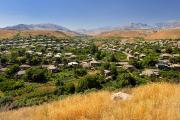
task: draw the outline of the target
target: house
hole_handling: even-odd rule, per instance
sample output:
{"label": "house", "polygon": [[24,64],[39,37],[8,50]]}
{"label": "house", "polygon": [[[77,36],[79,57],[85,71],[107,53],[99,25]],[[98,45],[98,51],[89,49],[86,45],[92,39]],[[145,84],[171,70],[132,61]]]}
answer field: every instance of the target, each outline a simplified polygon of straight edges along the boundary
{"label": "house", "polygon": [[146,57],[146,55],[142,53],[142,54],[139,55],[139,58],[142,59],[145,57]]}
{"label": "house", "polygon": [[170,67],[175,70],[180,70],[180,64],[172,64]]}
{"label": "house", "polygon": [[144,76],[152,77],[155,76],[159,76],[159,70],[157,69],[144,69],[146,70],[142,71],[143,72],[139,75]]}
{"label": "house", "polygon": [[17,74],[17,76],[21,76],[25,74],[25,70],[20,70]]}
{"label": "house", "polygon": [[84,68],[90,68],[90,64],[87,62],[82,62],[80,65]]}
{"label": "house", "polygon": [[29,54],[31,55],[35,52],[30,50],[25,52]]}
{"label": "house", "polygon": [[36,52],[35,54],[39,56],[42,56],[43,55],[42,52]]}
{"label": "house", "polygon": [[135,70],[135,67],[132,65],[126,64],[128,65],[123,65],[122,67],[126,70],[130,70],[131,71]]}
{"label": "house", "polygon": [[30,65],[22,64],[24,65],[20,65],[20,69],[22,70],[26,70],[32,67]]}
{"label": "house", "polygon": [[52,57],[53,54],[51,53],[49,53],[45,56],[48,58]]}
{"label": "house", "polygon": [[164,64],[169,65],[170,63],[170,61],[168,60],[159,60],[158,63],[160,64]]}
{"label": "house", "polygon": [[117,61],[116,66],[121,66],[128,65],[130,63],[126,62],[118,62]]}
{"label": "house", "polygon": [[110,76],[111,72],[110,70],[104,70],[104,76],[106,77]]}
{"label": "house", "polygon": [[180,55],[180,54],[173,54],[174,59],[175,58],[178,58]]}
{"label": "house", "polygon": [[74,54],[72,53],[65,53],[65,56],[69,56],[69,57]]}
{"label": "house", "polygon": [[90,61],[90,65],[91,67],[95,67],[100,66],[101,63],[95,60],[91,60],[93,61]]}
{"label": "house", "polygon": [[53,65],[50,65],[47,67],[48,71],[55,73],[59,72],[59,69]]}
{"label": "house", "polygon": [[167,59],[172,58],[172,55],[167,53],[162,54],[160,55],[160,59]]}
{"label": "house", "polygon": [[0,68],[0,72],[5,72],[7,69],[8,68]]}
{"label": "house", "polygon": [[56,58],[61,58],[61,54],[57,54],[53,56]]}
{"label": "house", "polygon": [[158,68],[162,70],[165,69],[169,69],[170,67],[170,66],[166,64],[158,63],[157,65],[156,63],[156,68]]}
{"label": "house", "polygon": [[71,62],[67,64],[69,65],[67,66],[72,67],[76,67],[80,64],[76,62]]}

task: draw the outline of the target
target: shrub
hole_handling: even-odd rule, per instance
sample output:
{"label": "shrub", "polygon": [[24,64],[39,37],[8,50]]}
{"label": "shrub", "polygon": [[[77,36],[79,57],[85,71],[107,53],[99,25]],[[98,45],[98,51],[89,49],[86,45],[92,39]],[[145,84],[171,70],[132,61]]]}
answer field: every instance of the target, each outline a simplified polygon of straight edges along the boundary
{"label": "shrub", "polygon": [[56,82],[57,90],[56,88],[55,94],[58,95],[71,94],[73,94],[75,91],[75,85],[72,83],[66,83],[66,84],[62,81],[60,80]]}
{"label": "shrub", "polygon": [[11,104],[13,100],[12,97],[6,96],[1,98],[0,99],[0,107],[4,107],[3,106]]}
{"label": "shrub", "polygon": [[7,91],[14,90],[24,87],[24,82],[22,81],[15,81],[9,80],[7,81],[1,82],[0,85],[0,90],[4,92]]}
{"label": "shrub", "polygon": [[83,76],[87,74],[87,70],[85,69],[75,69],[74,72],[75,76]]}
{"label": "shrub", "polygon": [[84,90],[91,89],[91,88],[95,88],[99,89],[101,87],[97,76],[86,76],[86,77],[79,80],[76,90],[78,91],[76,92],[84,92]]}
{"label": "shrub", "polygon": [[47,69],[41,68],[40,68],[34,67],[36,68],[31,68],[26,71],[25,78],[27,81],[32,82],[43,83],[48,81],[48,73]]}
{"label": "shrub", "polygon": [[9,67],[8,68],[5,72],[6,76],[11,77],[17,73],[20,69],[19,65],[15,64],[16,65],[13,65]]}

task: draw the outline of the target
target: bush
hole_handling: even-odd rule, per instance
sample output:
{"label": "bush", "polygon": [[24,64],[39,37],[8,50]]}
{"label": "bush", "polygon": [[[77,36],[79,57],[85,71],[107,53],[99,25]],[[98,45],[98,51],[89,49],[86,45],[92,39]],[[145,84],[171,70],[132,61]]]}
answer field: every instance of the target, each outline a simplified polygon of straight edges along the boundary
{"label": "bush", "polygon": [[47,69],[41,68],[40,68],[34,67],[36,68],[31,68],[26,71],[25,78],[27,81],[32,82],[43,83],[48,81],[48,73]]}
{"label": "bush", "polygon": [[101,88],[101,86],[99,80],[97,76],[86,76],[86,77],[79,80],[76,90],[78,92],[84,92],[85,90],[93,88],[97,88],[97,89]]}
{"label": "bush", "polygon": [[158,57],[154,55],[151,54],[147,56],[143,59],[142,64],[143,66],[147,67],[151,66],[155,66],[155,65],[158,61]]}
{"label": "bush", "polygon": [[13,100],[12,97],[6,96],[1,98],[0,99],[0,107],[2,107],[6,105],[10,105],[11,104]]}
{"label": "bush", "polygon": [[129,61],[129,64],[133,65],[138,69],[143,69],[144,67],[143,63],[140,61],[136,60],[133,60]]}
{"label": "bush", "polygon": [[169,80],[170,82],[174,82],[179,83],[180,81],[180,71],[170,70],[168,71],[160,71],[160,75],[164,78],[170,79]]}
{"label": "bush", "polygon": [[72,83],[66,83],[66,84],[62,81],[60,80],[56,82],[57,90],[56,88],[55,94],[58,95],[72,94],[75,92],[75,85]]}
{"label": "bush", "polygon": [[19,65],[15,64],[16,65],[13,65],[9,67],[8,68],[5,72],[6,76],[11,77],[15,75],[20,69]]}
{"label": "bush", "polygon": [[24,87],[24,82],[22,81],[15,81],[9,80],[7,81],[1,82],[0,85],[0,90],[4,92],[7,91],[14,90]]}
{"label": "bush", "polygon": [[69,83],[65,84],[65,90],[67,94],[73,94],[75,91],[75,85],[72,83]]}
{"label": "bush", "polygon": [[87,74],[87,70],[85,69],[75,69],[74,72],[75,76],[83,76]]}

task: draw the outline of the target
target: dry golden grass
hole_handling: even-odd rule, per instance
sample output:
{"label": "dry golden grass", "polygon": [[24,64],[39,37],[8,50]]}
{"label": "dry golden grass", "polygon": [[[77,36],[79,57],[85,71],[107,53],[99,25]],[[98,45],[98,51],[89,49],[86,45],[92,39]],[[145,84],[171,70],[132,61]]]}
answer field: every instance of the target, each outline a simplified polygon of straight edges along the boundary
{"label": "dry golden grass", "polygon": [[96,92],[85,95],[76,95],[67,98],[61,101],[55,102],[37,107],[33,107],[25,108],[15,111],[11,111],[2,113],[0,113],[0,119],[3,120],[180,120],[180,85],[171,84],[165,83],[160,83],[158,84],[152,84],[139,87],[131,90],[133,97],[131,100],[123,101],[111,101],[111,93],[107,91]]}

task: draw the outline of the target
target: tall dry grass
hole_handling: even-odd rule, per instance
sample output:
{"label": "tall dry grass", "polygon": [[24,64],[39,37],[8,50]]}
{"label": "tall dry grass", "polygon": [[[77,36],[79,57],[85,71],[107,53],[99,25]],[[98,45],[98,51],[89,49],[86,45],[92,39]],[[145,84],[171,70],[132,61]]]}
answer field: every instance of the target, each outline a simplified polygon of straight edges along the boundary
{"label": "tall dry grass", "polygon": [[3,120],[180,120],[180,85],[171,84],[165,83],[159,84],[152,84],[139,87],[131,90],[133,97],[131,100],[123,101],[111,101],[111,92],[104,91],[92,93],[85,95],[76,95],[68,98],[61,101],[55,102],[37,107],[24,108],[16,111],[12,111],[0,113],[0,119]]}

